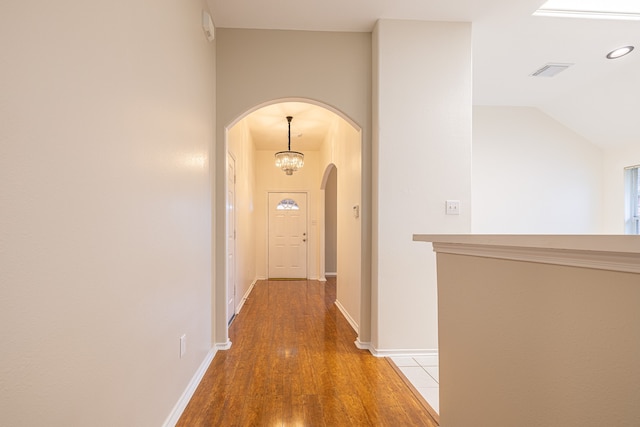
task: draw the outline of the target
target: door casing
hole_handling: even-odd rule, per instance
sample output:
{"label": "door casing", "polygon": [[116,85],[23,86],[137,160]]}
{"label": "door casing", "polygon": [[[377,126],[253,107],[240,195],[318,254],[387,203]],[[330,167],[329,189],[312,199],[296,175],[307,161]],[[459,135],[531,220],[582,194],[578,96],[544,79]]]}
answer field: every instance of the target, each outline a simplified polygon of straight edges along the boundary
{"label": "door casing", "polygon": [[[268,278],[295,278],[306,279],[308,275],[308,233],[307,214],[308,192],[268,192],[267,229],[267,243],[268,247],[267,254]],[[299,210],[276,210],[276,206],[284,199],[296,200]]]}

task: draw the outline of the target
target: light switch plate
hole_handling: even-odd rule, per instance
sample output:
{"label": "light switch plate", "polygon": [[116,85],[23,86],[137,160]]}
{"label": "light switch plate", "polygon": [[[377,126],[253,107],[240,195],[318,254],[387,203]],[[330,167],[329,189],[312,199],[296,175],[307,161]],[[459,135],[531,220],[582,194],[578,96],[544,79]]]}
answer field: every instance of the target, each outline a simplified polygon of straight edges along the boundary
{"label": "light switch plate", "polygon": [[460,215],[460,201],[458,200],[447,200],[446,203],[446,214],[449,215]]}
{"label": "light switch plate", "polygon": [[186,334],[185,334],[180,337],[180,357],[182,358],[186,353]]}

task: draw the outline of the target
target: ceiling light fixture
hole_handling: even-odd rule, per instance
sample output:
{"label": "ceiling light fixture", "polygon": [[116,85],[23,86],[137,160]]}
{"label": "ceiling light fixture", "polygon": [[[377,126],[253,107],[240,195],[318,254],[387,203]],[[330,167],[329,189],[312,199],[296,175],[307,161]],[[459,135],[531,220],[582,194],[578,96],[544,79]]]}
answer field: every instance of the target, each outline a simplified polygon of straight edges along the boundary
{"label": "ceiling light fixture", "polygon": [[291,151],[291,124],[292,116],[287,116],[289,130],[288,131],[288,150],[275,153],[275,165],[283,170],[288,175],[293,175],[291,174],[304,166],[304,156],[302,153],[295,151]]}
{"label": "ceiling light fixture", "polygon": [[634,50],[634,46],[626,46],[618,48],[608,53],[606,56],[607,59],[616,59],[624,56],[628,54],[632,51]]}

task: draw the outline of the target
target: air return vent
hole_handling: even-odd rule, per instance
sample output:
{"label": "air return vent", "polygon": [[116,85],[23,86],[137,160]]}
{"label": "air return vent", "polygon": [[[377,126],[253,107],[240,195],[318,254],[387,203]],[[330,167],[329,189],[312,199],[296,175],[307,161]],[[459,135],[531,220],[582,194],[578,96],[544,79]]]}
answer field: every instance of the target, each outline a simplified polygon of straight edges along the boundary
{"label": "air return vent", "polygon": [[565,64],[557,63],[549,63],[544,66],[530,75],[536,77],[553,77],[573,65],[574,64],[563,63]]}

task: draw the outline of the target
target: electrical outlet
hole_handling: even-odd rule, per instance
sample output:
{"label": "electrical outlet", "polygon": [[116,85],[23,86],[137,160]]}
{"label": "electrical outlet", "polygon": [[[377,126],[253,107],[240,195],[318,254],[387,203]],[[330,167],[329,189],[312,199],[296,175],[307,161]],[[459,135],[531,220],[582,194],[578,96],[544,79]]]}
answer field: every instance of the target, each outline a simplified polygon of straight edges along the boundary
{"label": "electrical outlet", "polygon": [[180,338],[180,358],[182,358],[186,353],[186,334],[183,334]]}
{"label": "electrical outlet", "polygon": [[446,203],[446,214],[449,215],[460,215],[460,201],[458,200],[447,200]]}

